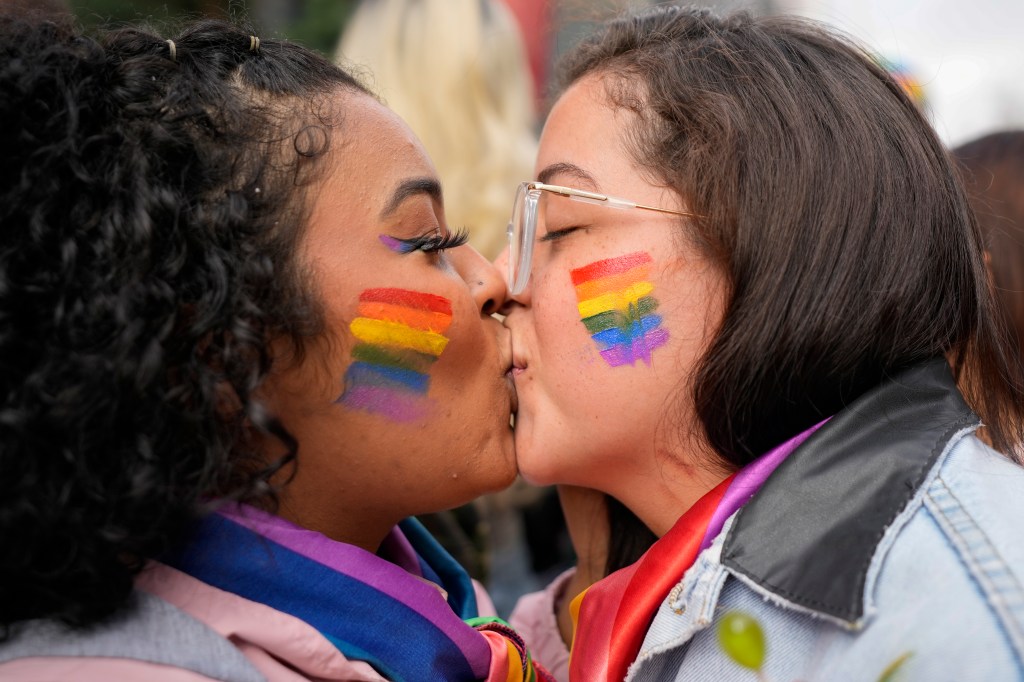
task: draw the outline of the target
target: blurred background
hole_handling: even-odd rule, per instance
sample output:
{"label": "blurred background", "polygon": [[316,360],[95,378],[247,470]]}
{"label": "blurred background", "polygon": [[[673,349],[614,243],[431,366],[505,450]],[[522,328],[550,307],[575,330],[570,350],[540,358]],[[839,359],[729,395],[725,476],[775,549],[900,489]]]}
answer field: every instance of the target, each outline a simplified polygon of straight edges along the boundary
{"label": "blurred background", "polygon": [[[830,23],[861,39],[918,85],[935,127],[947,143],[954,146],[989,130],[1024,126],[1024,43],[1019,36],[1024,23],[1024,3],[1017,0],[762,0],[707,0],[695,3],[724,9],[748,8],[757,13],[797,13]],[[359,0],[0,0],[27,4],[64,4],[88,25],[144,20],[160,21],[185,15],[246,16],[269,35],[284,36],[333,55],[345,24],[352,15]],[[544,92],[551,62],[595,22],[628,3],[617,0],[503,0],[518,18],[523,33],[538,95]],[[630,5],[658,4],[652,1],[631,0]]]}

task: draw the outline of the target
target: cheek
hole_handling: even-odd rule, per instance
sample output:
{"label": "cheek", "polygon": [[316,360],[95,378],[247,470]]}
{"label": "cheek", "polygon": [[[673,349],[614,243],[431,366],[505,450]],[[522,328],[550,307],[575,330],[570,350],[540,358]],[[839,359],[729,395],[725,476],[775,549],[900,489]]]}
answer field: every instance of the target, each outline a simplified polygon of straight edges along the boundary
{"label": "cheek", "polygon": [[451,301],[438,295],[393,288],[379,288],[363,291],[360,297],[356,316],[348,326],[354,342],[351,355],[352,361],[345,373],[342,393],[337,401],[348,409],[367,412],[401,423],[421,421],[429,414],[430,403],[427,395],[430,388],[432,367],[448,346],[449,338],[446,334],[452,320]]}

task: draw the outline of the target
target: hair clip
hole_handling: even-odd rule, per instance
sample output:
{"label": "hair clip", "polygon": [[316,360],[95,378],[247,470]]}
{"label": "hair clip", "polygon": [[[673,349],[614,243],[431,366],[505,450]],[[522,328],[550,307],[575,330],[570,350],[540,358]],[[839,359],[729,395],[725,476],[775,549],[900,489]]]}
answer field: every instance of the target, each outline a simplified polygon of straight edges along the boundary
{"label": "hair clip", "polygon": [[250,34],[250,41],[249,52],[258,52],[260,45],[260,41],[259,37],[254,36]]}
{"label": "hair clip", "polygon": [[173,40],[168,39],[165,41],[168,45],[169,49],[169,56],[172,61],[176,61],[176,46]]}

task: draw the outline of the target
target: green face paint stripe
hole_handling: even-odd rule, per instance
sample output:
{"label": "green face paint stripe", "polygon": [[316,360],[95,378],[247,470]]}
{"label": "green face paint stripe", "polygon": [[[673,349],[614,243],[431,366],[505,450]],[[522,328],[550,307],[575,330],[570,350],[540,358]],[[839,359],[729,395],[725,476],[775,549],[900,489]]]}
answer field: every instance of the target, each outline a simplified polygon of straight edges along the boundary
{"label": "green face paint stripe", "polygon": [[638,300],[635,305],[631,305],[627,314],[621,311],[608,311],[582,319],[583,324],[591,334],[597,333],[613,328],[624,328],[629,326],[637,319],[654,311],[658,308],[658,302],[655,298],[648,296]]}
{"label": "green face paint stripe", "polygon": [[633,310],[635,316],[642,316],[654,312],[659,306],[659,302],[653,297],[647,296],[641,298],[637,301]]}
{"label": "green face paint stripe", "polygon": [[371,344],[357,344],[353,349],[351,354],[354,361],[363,361],[385,366],[418,371],[424,371],[438,359],[431,355],[406,350],[395,352],[390,352],[382,347]]}
{"label": "green face paint stripe", "polygon": [[621,320],[625,317],[622,313],[615,311],[609,311],[585,318],[582,321],[589,333],[596,333],[620,326]]}

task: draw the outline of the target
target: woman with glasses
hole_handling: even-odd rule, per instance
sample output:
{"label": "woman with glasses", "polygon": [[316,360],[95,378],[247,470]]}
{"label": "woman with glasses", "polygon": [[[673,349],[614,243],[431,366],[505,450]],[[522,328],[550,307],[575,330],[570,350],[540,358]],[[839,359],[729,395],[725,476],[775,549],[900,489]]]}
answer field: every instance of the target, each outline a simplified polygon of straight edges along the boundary
{"label": "woman with glasses", "polygon": [[0,130],[5,158],[0,181],[0,349],[3,395],[0,405],[0,538],[0,678],[7,680],[544,680],[509,627],[490,617],[465,574],[411,516],[457,505],[509,484],[516,474],[510,416],[515,403],[508,332],[491,315],[506,299],[502,275],[448,229],[437,172],[408,127],[341,70],[308,50],[212,21],[188,26],[171,38],[129,28],[93,40],[65,25],[0,18]]}
{"label": "woman with glasses", "polygon": [[556,624],[572,646],[568,677],[574,680],[762,680],[1015,679],[1024,677],[1024,542],[1018,528],[1024,509],[1024,470],[1012,461],[1012,445],[1021,443],[1024,376],[1004,328],[996,322],[975,222],[954,168],[931,128],[896,82],[860,48],[814,24],[786,18],[717,17],[703,10],[661,7],[611,22],[564,58],[562,91],[544,127],[534,179],[517,192],[507,253],[498,260],[511,280],[505,323],[511,331],[517,392],[516,448],[521,474],[537,484],[559,484],[580,565],[543,594],[527,597],[513,616],[537,655],[557,664]]}

